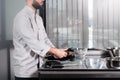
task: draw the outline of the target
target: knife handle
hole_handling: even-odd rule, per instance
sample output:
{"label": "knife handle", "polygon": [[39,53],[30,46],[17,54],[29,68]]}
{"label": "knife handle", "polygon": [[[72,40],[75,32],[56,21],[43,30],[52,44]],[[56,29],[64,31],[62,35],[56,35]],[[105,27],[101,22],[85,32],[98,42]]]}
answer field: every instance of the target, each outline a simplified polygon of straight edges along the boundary
{"label": "knife handle", "polygon": [[69,56],[69,52],[74,52],[74,48],[69,48],[65,51],[65,53],[66,51]]}

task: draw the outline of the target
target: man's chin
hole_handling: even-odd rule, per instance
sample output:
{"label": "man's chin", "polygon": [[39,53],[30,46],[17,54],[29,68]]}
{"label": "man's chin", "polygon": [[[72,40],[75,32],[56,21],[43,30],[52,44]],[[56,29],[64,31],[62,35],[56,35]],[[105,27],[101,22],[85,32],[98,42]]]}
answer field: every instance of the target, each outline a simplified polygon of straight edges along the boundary
{"label": "man's chin", "polygon": [[43,3],[41,3],[40,5],[42,8],[43,4]]}

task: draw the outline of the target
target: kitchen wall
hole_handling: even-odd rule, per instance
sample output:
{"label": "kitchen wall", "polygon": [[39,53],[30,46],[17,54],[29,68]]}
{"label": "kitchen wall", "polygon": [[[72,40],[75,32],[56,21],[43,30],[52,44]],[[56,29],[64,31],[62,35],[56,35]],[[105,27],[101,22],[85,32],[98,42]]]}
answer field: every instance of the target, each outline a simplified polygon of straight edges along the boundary
{"label": "kitchen wall", "polygon": [[12,58],[13,60],[12,56],[13,58],[12,54],[13,56],[13,48],[11,48],[10,51],[10,60],[11,62],[10,67],[11,71],[10,76],[11,74],[11,80],[14,80],[14,76],[13,69],[13,63]]}
{"label": "kitchen wall", "polygon": [[[13,24],[13,20],[18,11],[22,9],[23,8],[25,4],[25,0],[0,0],[0,48],[1,46],[2,48],[1,44],[5,44],[1,42],[4,42],[4,40],[12,40],[12,34]],[[8,69],[9,65],[8,58],[10,54],[11,58],[13,53],[11,48],[10,53],[8,53],[7,48],[3,48],[5,49],[0,49],[0,80],[14,80],[14,78],[12,66],[12,59],[11,62],[11,79],[9,78]],[[4,30],[6,31],[3,31]],[[3,38],[5,39],[2,39]]]}
{"label": "kitchen wall", "polygon": [[[0,80],[14,80],[14,73],[13,73],[13,63],[12,62],[14,62],[12,61],[12,55],[13,55],[13,48],[10,49],[10,53],[8,54],[8,52],[7,49],[2,49],[0,50]],[[10,68],[10,74],[9,74],[9,69],[8,69],[8,66]],[[10,60],[10,63],[9,63],[9,60]],[[11,55],[9,56],[9,54]],[[10,65],[9,64],[10,64]]]}
{"label": "kitchen wall", "polygon": [[13,20],[15,16],[18,12],[20,10],[24,7],[25,3],[25,0],[5,0],[5,20],[6,26],[5,24],[6,30],[6,39],[8,40],[12,40],[12,34],[13,24]]}
{"label": "kitchen wall", "polygon": [[7,55],[7,49],[3,49],[1,50],[0,51],[0,80],[8,80],[8,66],[7,57],[8,53]]}
{"label": "kitchen wall", "polygon": [[[0,41],[1,39],[1,26],[0,28]],[[1,25],[1,13],[0,15],[0,27]],[[1,12],[1,6],[0,8],[0,14]],[[0,6],[1,4],[1,0],[0,1]]]}

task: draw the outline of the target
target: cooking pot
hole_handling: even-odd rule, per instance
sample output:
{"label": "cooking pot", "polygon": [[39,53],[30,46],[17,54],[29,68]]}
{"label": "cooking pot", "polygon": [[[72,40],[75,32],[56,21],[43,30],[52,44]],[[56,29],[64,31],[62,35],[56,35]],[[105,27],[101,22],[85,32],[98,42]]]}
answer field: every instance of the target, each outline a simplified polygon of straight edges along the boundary
{"label": "cooking pot", "polygon": [[107,57],[106,59],[107,63],[106,61],[106,66],[109,68],[120,69],[120,57],[117,56],[113,58],[109,57]]}

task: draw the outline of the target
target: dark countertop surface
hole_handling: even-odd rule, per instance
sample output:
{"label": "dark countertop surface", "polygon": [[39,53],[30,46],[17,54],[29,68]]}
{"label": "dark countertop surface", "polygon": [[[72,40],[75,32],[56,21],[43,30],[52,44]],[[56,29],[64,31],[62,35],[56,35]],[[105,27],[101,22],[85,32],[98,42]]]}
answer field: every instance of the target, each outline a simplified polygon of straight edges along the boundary
{"label": "dark countertop surface", "polygon": [[120,70],[110,69],[100,69],[102,70],[98,69],[73,69],[75,70],[71,69],[63,69],[65,70],[61,69],[63,70],[59,69],[51,69],[47,70],[47,69],[42,70],[43,69],[39,70],[40,76],[42,78],[120,78]]}
{"label": "dark countertop surface", "polygon": [[[84,58],[82,57],[81,59],[80,55],[76,54],[74,55],[74,59],[70,60],[71,59],[61,60],[50,60],[50,59],[45,61],[43,65],[39,70],[39,75],[40,75],[39,77],[43,79],[44,78],[120,78],[120,69],[118,69],[108,68],[106,65],[106,60],[105,58],[101,58],[101,57],[97,55],[95,56],[91,55],[93,56],[87,56]],[[51,64],[47,63],[50,65],[48,66],[44,66],[47,64],[45,64],[48,60],[48,62],[51,61],[55,61],[60,62],[58,63],[57,64],[58,67],[54,67],[52,66],[51,68]],[[58,65],[60,63],[60,65],[59,67]],[[62,64],[62,68],[61,66]]]}

